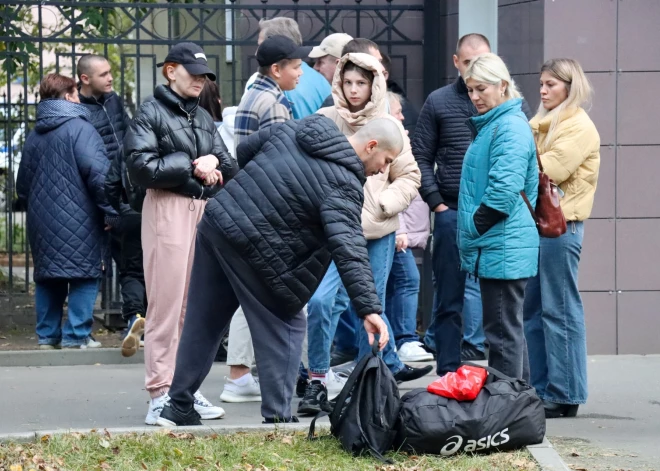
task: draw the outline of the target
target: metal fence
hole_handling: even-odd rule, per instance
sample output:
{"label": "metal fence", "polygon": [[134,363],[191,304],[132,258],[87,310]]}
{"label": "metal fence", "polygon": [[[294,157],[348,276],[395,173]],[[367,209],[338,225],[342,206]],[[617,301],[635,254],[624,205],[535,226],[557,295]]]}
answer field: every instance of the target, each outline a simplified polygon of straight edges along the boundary
{"label": "metal fence", "polygon": [[[123,99],[128,111],[132,115],[140,103],[151,94],[158,80],[157,62],[163,59],[169,47],[181,41],[194,41],[204,47],[210,66],[219,78],[220,91],[225,104],[238,104],[247,79],[256,68],[254,56],[261,18],[287,16],[298,21],[306,45],[317,45],[326,35],[336,32],[346,32],[356,37],[369,37],[389,54],[406,90],[411,49],[420,52],[423,42],[423,22],[412,26],[406,15],[424,10],[423,0],[266,0],[168,1],[162,4],[152,0],[128,3],[110,1],[96,2],[57,0],[0,0],[0,101],[0,178],[3,182],[2,188],[0,232],[0,269],[3,273],[0,296],[30,296],[31,264],[25,224],[25,213],[16,200],[14,185],[24,139],[34,126],[38,96],[34,93],[42,77],[52,71],[75,75],[77,58],[89,52],[105,55],[110,61],[115,79],[115,89]],[[109,325],[121,305],[117,280],[106,279],[102,291],[100,311]]]}

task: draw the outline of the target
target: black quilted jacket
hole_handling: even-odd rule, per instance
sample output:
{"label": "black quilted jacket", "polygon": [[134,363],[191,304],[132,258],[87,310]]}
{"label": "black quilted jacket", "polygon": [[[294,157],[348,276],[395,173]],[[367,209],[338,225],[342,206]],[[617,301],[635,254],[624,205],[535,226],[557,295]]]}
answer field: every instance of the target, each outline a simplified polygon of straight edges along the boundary
{"label": "black quilted jacket", "polygon": [[[208,199],[219,191],[221,185],[205,186],[193,174],[193,160],[205,155],[212,154],[218,158],[220,170],[226,183],[239,170],[230,156],[211,117],[207,111],[198,106],[198,100],[183,100],[165,85],[158,85],[154,93],[154,100],[143,103],[129,128],[124,143],[129,186],[136,185],[146,188],[164,189],[197,199]],[[129,195],[134,192],[132,188],[126,188]],[[138,210],[132,201],[131,206]]]}
{"label": "black quilted jacket", "polygon": [[[432,210],[442,203],[453,209],[457,209],[461,173],[464,156],[471,142],[471,132],[467,125],[467,119],[478,114],[476,109],[469,98],[465,82],[459,77],[455,82],[432,92],[427,98],[419,116],[412,143],[412,150],[422,174],[420,193],[422,197]],[[522,110],[529,119],[533,116],[527,104],[523,99]]]}
{"label": "black quilted jacket", "polygon": [[124,136],[130,123],[130,119],[126,113],[120,98],[114,91],[101,96],[98,100],[94,97],[87,97],[80,94],[80,101],[90,112],[89,120],[100,135],[106,147],[106,151],[109,159],[112,160],[122,156],[122,149]]}
{"label": "black quilted jacket", "polygon": [[110,163],[107,157],[102,139],[88,120],[89,112],[84,106],[59,99],[40,101],[37,110],[37,122],[34,131],[28,136],[24,145],[18,173],[16,190],[19,198],[27,204],[28,235],[34,260],[34,280],[38,282],[54,278],[99,278],[102,274],[102,256],[104,249],[103,219],[105,215],[117,216],[107,202],[104,190],[104,179]]}
{"label": "black quilted jacket", "polygon": [[319,115],[312,115],[302,120],[276,124],[251,135],[236,151],[242,170],[207,205],[205,215],[243,259],[255,270],[282,306],[282,315],[292,315],[300,311],[314,293],[332,260],[336,263],[339,273],[359,316],[381,312],[361,225],[361,215],[363,200],[363,185],[366,181],[364,167],[346,138],[331,120]]}

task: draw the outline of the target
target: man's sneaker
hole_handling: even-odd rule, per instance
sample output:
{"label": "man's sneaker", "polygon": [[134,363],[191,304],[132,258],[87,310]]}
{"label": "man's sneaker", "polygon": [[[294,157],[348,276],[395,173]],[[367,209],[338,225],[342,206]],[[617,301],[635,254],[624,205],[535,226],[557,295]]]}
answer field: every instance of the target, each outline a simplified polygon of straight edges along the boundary
{"label": "man's sneaker", "polygon": [[357,365],[357,361],[354,360],[348,363],[342,365],[336,366],[332,368],[335,374],[339,376],[347,379],[351,374]]}
{"label": "man's sneaker", "polygon": [[353,361],[357,355],[352,352],[348,352],[333,350],[331,353],[331,357],[330,366],[332,367]]}
{"label": "man's sneaker", "polygon": [[331,407],[328,398],[328,392],[326,386],[319,380],[312,380],[307,387],[305,395],[299,404],[297,411],[297,414],[314,415],[324,410],[328,411]]}
{"label": "man's sneaker", "polygon": [[177,409],[168,402],[163,407],[159,417],[157,419],[155,424],[162,427],[193,426],[203,425],[200,419],[200,415],[196,409],[196,405],[187,412],[183,412]]}
{"label": "man's sneaker", "polygon": [[145,326],[145,319],[139,314],[135,314],[129,321],[126,337],[122,340],[122,348],[121,353],[123,357],[131,357],[136,353],[141,345],[141,338],[144,332]]}
{"label": "man's sneaker", "polygon": [[477,361],[481,361],[486,360],[485,353],[479,350],[471,344],[467,342],[463,342],[461,350],[461,361],[471,361],[469,362]]}
{"label": "man's sneaker", "polygon": [[[209,420],[222,418],[225,414],[225,410],[221,407],[217,406],[214,406],[202,395],[200,391],[197,391],[194,395],[194,408],[195,410],[203,420]],[[190,424],[193,425],[198,425],[196,424]]]}
{"label": "man's sneaker", "polygon": [[420,378],[424,376],[432,371],[433,367],[432,365],[428,365],[424,367],[416,368],[404,364],[404,368],[394,375],[394,378],[398,384],[399,383],[415,380]]}
{"label": "man's sneaker", "polygon": [[[224,402],[236,403],[251,402],[259,402],[262,400],[260,386],[258,380],[248,373],[249,377],[246,383],[240,385],[234,380],[225,377],[226,381],[223,391],[220,396],[220,400]],[[239,379],[243,380],[245,376]]]}
{"label": "man's sneaker", "polygon": [[61,344],[51,345],[53,344],[40,344],[39,347],[40,350],[58,350],[62,348]]}
{"label": "man's sneaker", "polygon": [[417,341],[403,343],[397,352],[399,357],[402,362],[414,362],[433,361],[433,355],[424,349],[421,342]]}
{"label": "man's sneaker", "polygon": [[261,423],[265,424],[269,424],[288,423],[299,423],[299,419],[295,416],[291,416],[291,417],[287,419],[275,418],[265,418],[263,422]]}
{"label": "man's sneaker", "polygon": [[296,393],[297,397],[302,398],[304,397],[307,386],[310,382],[306,379],[300,376],[299,375],[297,379],[296,389]]}
{"label": "man's sneaker", "polygon": [[326,386],[327,390],[328,400],[331,401],[335,399],[341,392],[347,380],[347,377],[344,377],[337,374],[331,369],[328,373],[328,381]]}
{"label": "man's sneaker", "polygon": [[94,339],[94,337],[90,335],[84,340],[82,344],[78,345],[65,345],[61,348],[68,349],[86,349],[101,348],[102,344]]}
{"label": "man's sneaker", "polygon": [[156,398],[152,398],[149,403],[148,413],[145,419],[145,423],[148,425],[155,425],[165,405],[169,401],[169,397],[166,393],[166,395],[160,396]]}

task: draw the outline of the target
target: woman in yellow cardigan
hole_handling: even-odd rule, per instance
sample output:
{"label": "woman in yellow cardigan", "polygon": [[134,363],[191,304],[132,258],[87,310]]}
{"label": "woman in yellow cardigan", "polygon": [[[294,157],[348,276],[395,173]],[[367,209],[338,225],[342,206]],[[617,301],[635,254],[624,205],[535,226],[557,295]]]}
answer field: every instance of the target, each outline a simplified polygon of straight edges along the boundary
{"label": "woman in yellow cardigan", "polygon": [[541,104],[537,113],[530,123],[534,133],[544,170],[564,192],[561,205],[568,224],[568,231],[559,238],[541,238],[539,265],[539,274],[528,282],[524,307],[525,333],[528,346],[532,385],[543,400],[547,418],[576,416],[579,405],[587,401],[587,364],[586,335],[583,306],[578,287],[578,268],[584,232],[583,222],[590,216],[597,184],[600,160],[600,140],[598,132],[583,107],[590,99],[592,92],[591,87],[579,63],[571,59],[551,59],[542,66],[540,81]]}

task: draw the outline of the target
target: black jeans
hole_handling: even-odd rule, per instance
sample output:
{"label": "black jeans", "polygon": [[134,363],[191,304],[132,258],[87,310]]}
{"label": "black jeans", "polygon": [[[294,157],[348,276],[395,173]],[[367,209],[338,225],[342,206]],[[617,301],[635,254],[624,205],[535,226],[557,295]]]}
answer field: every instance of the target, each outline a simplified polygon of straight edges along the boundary
{"label": "black jeans", "polygon": [[288,318],[278,315],[271,311],[272,300],[261,301],[255,295],[265,299],[265,288],[253,274],[252,270],[233,250],[208,222],[203,219],[198,228],[194,258],[188,294],[188,301],[183,330],[177,353],[175,372],[169,394],[173,405],[179,410],[188,411],[193,405],[193,395],[199,388],[210,370],[224,333],[228,327],[232,316],[240,304],[244,311],[252,336],[256,361],[260,379],[262,400],[261,413],[265,419],[289,419],[291,415],[291,404],[302,353],[302,346],[307,327],[306,317],[303,310]]}
{"label": "black jeans", "polygon": [[529,383],[530,377],[527,346],[523,328],[523,306],[525,290],[528,278],[515,280],[480,279],[481,294],[483,307],[483,320],[485,336],[489,346],[489,353],[488,362],[490,366],[511,377],[523,379]]}
{"label": "black jeans", "polygon": [[131,211],[122,214],[119,238],[121,250],[118,263],[122,300],[122,317],[127,321],[136,314],[145,315],[147,306],[143,264],[143,257],[141,239],[141,214]]}
{"label": "black jeans", "polygon": [[432,261],[435,284],[435,294],[436,298],[434,303],[433,322],[435,329],[434,337],[437,357],[437,374],[441,375],[458,370],[461,362],[462,316],[466,277],[466,273],[460,270],[460,261],[457,243],[457,210],[448,209],[443,212],[435,214]]}

